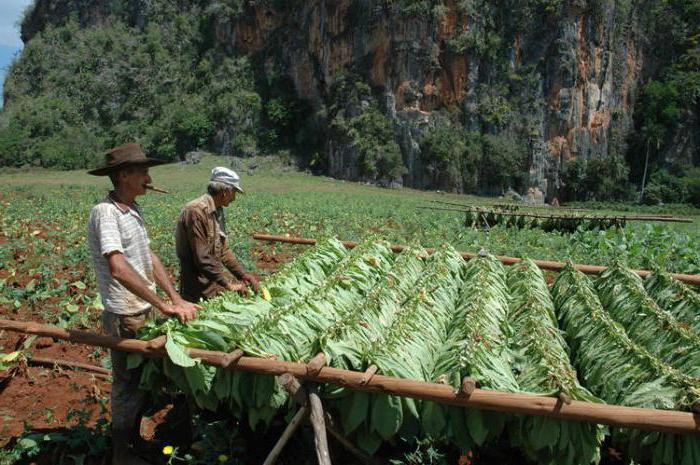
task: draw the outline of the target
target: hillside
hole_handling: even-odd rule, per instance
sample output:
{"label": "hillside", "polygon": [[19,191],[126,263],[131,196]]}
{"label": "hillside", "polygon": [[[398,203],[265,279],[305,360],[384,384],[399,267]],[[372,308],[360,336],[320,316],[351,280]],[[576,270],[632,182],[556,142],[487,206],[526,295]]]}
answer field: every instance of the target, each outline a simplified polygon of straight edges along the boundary
{"label": "hillside", "polygon": [[239,157],[288,149],[306,168],[338,178],[457,192],[500,194],[510,186],[521,192],[536,185],[551,199],[625,199],[641,181],[647,156],[651,171],[650,201],[698,201],[700,194],[697,166],[700,162],[700,5],[692,0],[610,0],[446,1],[384,0],[298,1],[222,0],[128,2],[121,0],[37,0],[21,23],[25,50],[9,71],[4,90],[6,104],[0,120],[0,166],[36,165],[75,168],[93,165],[97,151],[127,140],[139,140],[153,155],[176,160],[195,148]]}

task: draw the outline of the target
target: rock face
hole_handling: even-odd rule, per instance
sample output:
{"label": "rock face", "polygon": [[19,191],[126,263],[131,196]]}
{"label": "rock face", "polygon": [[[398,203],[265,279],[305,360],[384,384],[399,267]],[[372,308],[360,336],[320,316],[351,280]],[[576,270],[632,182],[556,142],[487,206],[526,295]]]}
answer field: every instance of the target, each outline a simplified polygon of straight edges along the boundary
{"label": "rock face", "polygon": [[[356,72],[384,98],[385,114],[392,119],[407,171],[402,182],[410,187],[425,187],[420,146],[421,136],[430,123],[432,111],[457,105],[470,129],[489,132],[512,131],[527,139],[530,183],[546,193],[558,184],[558,170],[572,158],[602,158],[625,148],[610,146],[610,131],[629,131],[630,118],[619,116],[631,113],[635,87],[641,76],[643,59],[630,28],[624,28],[614,1],[598,7],[583,0],[567,2],[556,18],[542,11],[505,11],[508,2],[446,2],[441,8],[405,9],[382,1],[308,1],[284,14],[267,7],[256,7],[218,37],[236,50],[253,55],[266,53],[273,34],[285,48],[268,60],[293,79],[299,96],[320,105],[339,73]],[[326,146],[331,175],[353,179],[358,177],[352,148],[330,140]],[[498,110],[498,105],[505,106],[504,122],[491,122],[485,113]]]}
{"label": "rock face", "polygon": [[[406,172],[386,182],[420,188],[440,188],[438,176],[427,172],[421,144],[439,112],[456,111],[463,130],[489,134],[508,134],[523,143],[523,166],[529,177],[528,185],[540,189],[548,199],[556,193],[562,168],[572,159],[602,158],[626,153],[624,142],[631,129],[631,115],[637,88],[644,76],[645,54],[637,30],[639,2],[594,0],[506,1],[469,0],[453,1],[312,0],[283,2],[241,2],[241,11],[216,15],[211,25],[216,43],[228,54],[246,54],[261,64],[261,73],[287,76],[293,83],[298,98],[310,101],[316,119],[319,111],[329,107],[333,85],[342,76],[352,75],[371,87],[373,102],[391,122]],[[356,146],[330,133],[323,145],[329,175],[348,179],[363,179]],[[49,23],[60,23],[76,3],[69,0],[38,0],[35,10],[25,22],[22,33],[26,41]],[[104,0],[80,1],[79,16],[81,23],[97,23],[123,2]],[[679,147],[672,156],[682,158],[698,151],[698,136],[678,134]],[[148,20],[148,2],[134,2],[127,17],[136,27]],[[498,189],[481,182],[481,191]],[[352,111],[359,114],[366,110],[362,103]],[[225,130],[216,141],[226,144]],[[320,119],[313,123],[319,127],[327,123]],[[459,186],[442,186],[452,190],[462,190]]]}

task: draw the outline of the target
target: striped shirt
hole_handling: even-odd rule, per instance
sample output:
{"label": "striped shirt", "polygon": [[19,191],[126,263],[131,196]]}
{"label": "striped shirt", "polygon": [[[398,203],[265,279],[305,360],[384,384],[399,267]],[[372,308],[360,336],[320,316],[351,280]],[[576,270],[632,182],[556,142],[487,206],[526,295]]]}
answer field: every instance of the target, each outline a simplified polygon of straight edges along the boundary
{"label": "striped shirt", "polygon": [[94,264],[98,288],[105,311],[123,315],[134,315],[148,310],[151,305],[132,293],[112,277],[106,256],[115,252],[123,253],[125,259],[148,284],[151,289],[155,291],[154,275],[149,240],[139,206],[135,203],[132,208],[124,208],[116,203],[110,194],[105,199],[92,208],[87,227],[89,245]]}

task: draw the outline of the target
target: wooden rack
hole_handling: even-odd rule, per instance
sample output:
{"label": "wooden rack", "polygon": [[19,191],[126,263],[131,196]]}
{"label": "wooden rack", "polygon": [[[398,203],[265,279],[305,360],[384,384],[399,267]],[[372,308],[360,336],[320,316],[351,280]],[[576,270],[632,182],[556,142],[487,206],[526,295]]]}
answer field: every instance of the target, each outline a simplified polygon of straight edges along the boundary
{"label": "wooden rack", "polygon": [[[643,221],[666,222],[691,223],[695,220],[691,218],[670,216],[671,215],[610,215],[580,214],[563,214],[552,207],[553,212],[550,214],[540,214],[517,211],[510,211],[505,208],[494,206],[481,206],[467,205],[458,203],[433,200],[432,202],[447,205],[452,205],[460,208],[420,207],[424,208],[441,210],[462,212],[485,213],[492,213],[505,216],[512,216],[542,219],[565,220],[596,221]],[[521,208],[533,208],[524,204]]]}
{"label": "wooden rack", "polygon": [[[671,433],[700,435],[700,415],[688,412],[648,409],[593,403],[581,401],[562,402],[560,398],[497,391],[474,388],[468,395],[447,385],[399,378],[376,374],[368,378],[364,373],[323,366],[317,371],[308,369],[306,364],[243,356],[238,357],[238,351],[234,361],[227,353],[189,348],[189,355],[205,364],[231,370],[241,370],[262,374],[279,376],[288,373],[299,379],[342,386],[355,390],[376,392],[437,402],[445,404],[517,414],[537,415],[565,420],[584,421],[599,424]],[[59,339],[76,343],[141,353],[150,357],[166,357],[164,336],[148,341],[125,339],[30,322],[0,320],[0,330],[5,330]]]}
{"label": "wooden rack", "polygon": [[[278,236],[257,233],[252,236],[254,240],[305,245],[315,245],[317,241],[309,238]],[[567,263],[552,261],[532,259],[532,261],[540,268],[545,270],[561,272],[567,265]],[[574,268],[586,274],[599,274],[605,271],[608,267],[603,266],[579,264],[571,264]],[[670,273],[672,277],[680,281],[690,284],[700,286],[700,275],[696,275],[676,273]],[[507,256],[494,256],[504,264],[509,265],[515,264],[523,260],[523,258]],[[630,270],[643,278],[647,277],[653,272],[648,270]],[[468,252],[459,252],[464,259],[468,260],[479,255],[478,253]],[[346,248],[355,248],[359,243],[352,241],[341,241]],[[390,245],[391,251],[398,252],[402,251],[407,247],[402,245]],[[425,248],[426,252],[433,253],[435,248]]]}

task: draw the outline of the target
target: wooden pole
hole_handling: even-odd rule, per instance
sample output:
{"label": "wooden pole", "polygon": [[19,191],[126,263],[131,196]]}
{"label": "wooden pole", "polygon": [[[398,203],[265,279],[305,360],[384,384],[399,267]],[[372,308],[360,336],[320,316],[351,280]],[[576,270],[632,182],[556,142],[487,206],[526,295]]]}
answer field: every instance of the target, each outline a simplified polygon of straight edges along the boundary
{"label": "wooden pole", "polygon": [[372,364],[367,368],[363,374],[363,376],[360,381],[360,384],[364,385],[368,383],[375,374],[377,373],[378,369],[377,365]]}
{"label": "wooden pole", "polygon": [[264,465],[272,465],[276,462],[284,447],[295,432],[306,418],[309,412],[309,408],[306,406],[301,406],[295,415],[285,429],[273,448],[268,455],[263,464]]}
{"label": "wooden pole", "polygon": [[693,218],[674,217],[663,215],[585,215],[540,214],[522,212],[504,211],[497,211],[491,208],[468,207],[464,208],[456,208],[429,206],[418,206],[414,208],[443,211],[468,212],[484,214],[489,213],[493,213],[497,215],[508,216],[525,217],[539,219],[568,220],[573,220],[586,221],[584,220],[597,221],[613,220],[622,221],[642,221],[665,222],[693,223]]}
{"label": "wooden pole", "polygon": [[330,455],[328,447],[326,432],[325,418],[321,401],[318,392],[318,386],[315,384],[310,384],[307,389],[310,409],[310,419],[314,432],[314,441],[319,465],[331,465]]}
{"label": "wooden pole", "polygon": [[[253,235],[253,239],[262,241],[309,245],[316,245],[315,239],[269,235],[257,233]],[[561,271],[566,267],[566,263],[554,261],[540,260],[532,260],[538,267],[544,270],[557,271]],[[573,264],[574,268],[586,274],[599,274],[605,271],[609,267],[603,266],[577,264]],[[695,275],[676,273],[670,273],[672,277],[685,283],[700,286],[700,275]],[[496,259],[507,265],[511,265],[524,260],[518,257],[504,256],[495,256]],[[630,270],[644,279],[653,272],[646,270]],[[463,258],[470,259],[478,256],[478,253],[468,252],[460,252]],[[352,241],[341,241],[346,248],[355,248],[359,243]],[[406,247],[402,245],[390,245],[391,251],[398,252],[403,251]],[[426,253],[433,253],[435,248],[425,248]]]}
{"label": "wooden pole", "polygon": [[[243,356],[231,369],[278,376],[287,372],[299,379],[310,379],[315,382],[332,384],[347,387],[354,390],[383,393],[432,401],[445,404],[517,414],[534,415],[653,431],[700,435],[700,415],[687,412],[630,407],[593,403],[575,400],[556,411],[555,407],[559,398],[481,389],[476,388],[469,398],[456,394],[451,386],[379,375],[375,375],[365,384],[361,383],[365,373],[326,367],[314,378],[308,378],[306,364]],[[152,350],[148,348],[148,341],[124,339],[30,322],[21,322],[9,320],[0,320],[0,329],[49,337],[84,344],[141,353],[148,357],[166,357],[165,349]],[[222,361],[227,354],[223,352],[190,349],[189,354],[206,364],[223,368]]]}
{"label": "wooden pole", "polygon": [[27,359],[27,363],[30,365],[42,366],[50,368],[56,366],[72,369],[78,369],[87,371],[97,375],[103,378],[109,378],[112,374],[111,370],[102,367],[75,361],[63,360],[33,356]]}
{"label": "wooden pole", "polygon": [[326,365],[327,361],[324,353],[320,352],[306,365],[307,369],[307,375],[312,378],[317,376],[320,372],[322,368]]}
{"label": "wooden pole", "polygon": [[[336,427],[330,414],[325,411],[325,426],[327,431],[342,445],[362,462],[368,465],[379,465],[376,461],[353,445]],[[282,386],[292,397],[295,401],[301,405],[306,405],[308,401],[308,396],[305,390],[300,384],[297,379],[287,372],[279,378]]]}
{"label": "wooden pole", "polygon": [[458,392],[458,394],[466,397],[470,397],[477,388],[477,383],[473,378],[469,377],[464,377],[462,383]]}

